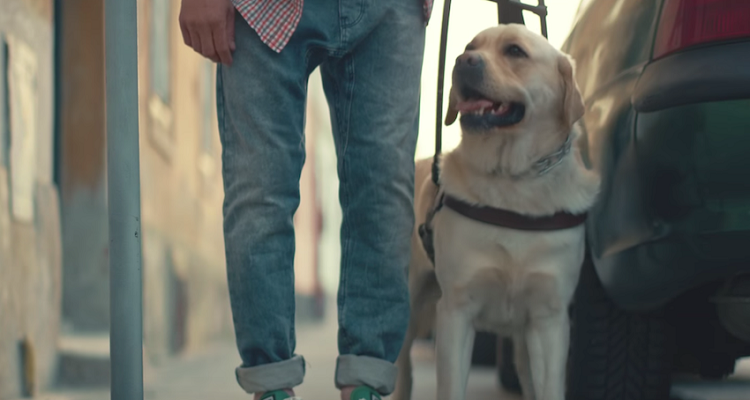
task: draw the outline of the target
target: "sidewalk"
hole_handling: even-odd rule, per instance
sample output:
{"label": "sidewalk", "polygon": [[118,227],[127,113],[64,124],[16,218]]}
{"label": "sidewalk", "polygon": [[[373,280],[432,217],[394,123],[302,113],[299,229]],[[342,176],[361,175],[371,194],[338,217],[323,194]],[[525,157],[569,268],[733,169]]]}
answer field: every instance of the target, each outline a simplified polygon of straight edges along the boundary
{"label": "sidewalk", "polygon": [[[226,343],[198,353],[176,358],[156,368],[146,370],[144,396],[148,400],[245,400],[252,399],[235,383],[234,370],[240,361],[233,343]],[[316,325],[305,324],[298,327],[297,352],[305,357],[308,364],[305,381],[297,390],[297,394],[308,400],[336,400],[340,398],[334,386],[334,371],[337,352],[336,339],[336,319],[335,308],[329,308],[325,321]],[[428,346],[415,345],[413,362],[415,366],[413,400],[434,400],[436,396],[435,369],[432,351]],[[473,370],[470,378],[468,399],[518,400],[520,398],[510,395],[501,397],[494,370]],[[109,400],[109,391],[91,391],[87,392],[63,392],[38,396],[43,400]]]}
{"label": "sidewalk", "polygon": [[[233,342],[216,346],[199,353],[178,357],[154,369],[147,368],[145,374],[145,400],[246,400],[251,398],[236,383],[233,370],[240,362]],[[297,352],[305,357],[308,363],[305,383],[297,389],[297,394],[308,400],[338,400],[338,394],[333,385],[336,353],[336,318],[335,309],[329,309],[325,321],[316,325],[302,324],[298,327],[298,341]],[[673,392],[683,400],[750,400],[750,358],[739,362],[736,376],[727,382],[712,382],[684,380],[675,385]],[[415,344],[413,360],[415,366],[413,400],[434,400],[436,396],[436,382],[433,352],[427,345]],[[490,369],[474,369],[470,375],[467,399],[520,400],[518,396],[503,393],[498,386],[495,371]],[[90,392],[65,392],[39,396],[43,400],[109,400],[109,391]]]}
{"label": "sidewalk", "polygon": [[[158,381],[147,385],[146,398],[150,400],[170,400],[181,399],[186,400],[213,399],[240,400],[249,398],[235,382],[233,370],[239,363],[239,359],[233,346],[221,346],[205,354],[187,358],[177,361],[171,366],[161,370]],[[334,370],[337,351],[336,344],[336,320],[317,326],[301,327],[298,334],[298,353],[304,355],[308,363],[305,383],[296,390],[297,394],[308,400],[334,400],[339,398],[334,386]],[[429,349],[421,348],[415,351],[415,377],[414,400],[432,400],[436,399],[435,384],[435,370]],[[475,371],[470,380],[470,394],[466,398],[481,399],[499,399],[499,392],[493,371]],[[507,400],[517,400],[513,396]]]}

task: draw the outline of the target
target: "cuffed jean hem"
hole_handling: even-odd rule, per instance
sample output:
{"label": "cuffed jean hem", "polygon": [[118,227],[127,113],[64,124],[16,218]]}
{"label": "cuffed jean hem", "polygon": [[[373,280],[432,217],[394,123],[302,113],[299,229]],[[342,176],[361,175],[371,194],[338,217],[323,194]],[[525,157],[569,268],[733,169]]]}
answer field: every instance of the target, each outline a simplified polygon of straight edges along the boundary
{"label": "cuffed jean hem", "polygon": [[347,386],[360,386],[365,385],[370,387],[379,393],[384,396],[388,396],[394,391],[396,382],[398,369],[394,364],[384,360],[372,357],[351,355],[342,355],[337,358],[337,363],[335,383],[337,388],[341,388]]}
{"label": "cuffed jean hem", "polygon": [[305,373],[305,365],[304,358],[298,355],[288,360],[247,368],[238,367],[236,370],[236,375],[239,385],[248,393],[259,393],[296,387],[302,383]]}

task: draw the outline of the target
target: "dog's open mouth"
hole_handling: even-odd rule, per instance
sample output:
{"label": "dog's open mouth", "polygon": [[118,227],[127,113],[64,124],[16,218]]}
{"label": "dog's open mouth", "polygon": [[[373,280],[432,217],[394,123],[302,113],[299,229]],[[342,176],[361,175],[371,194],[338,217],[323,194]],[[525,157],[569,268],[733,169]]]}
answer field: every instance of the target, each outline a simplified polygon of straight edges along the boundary
{"label": "dog's open mouth", "polygon": [[515,102],[493,101],[483,97],[473,96],[459,102],[456,106],[461,115],[460,123],[464,126],[479,129],[486,129],[511,126],[517,124],[523,120],[525,113],[525,106],[521,103]]}

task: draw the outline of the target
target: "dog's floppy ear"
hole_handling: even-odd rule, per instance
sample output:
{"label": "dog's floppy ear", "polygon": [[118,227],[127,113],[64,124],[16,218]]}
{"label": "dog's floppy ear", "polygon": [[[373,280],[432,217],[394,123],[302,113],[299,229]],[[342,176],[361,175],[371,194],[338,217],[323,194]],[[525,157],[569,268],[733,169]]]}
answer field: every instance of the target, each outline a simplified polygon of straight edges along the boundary
{"label": "dog's floppy ear", "polygon": [[575,64],[574,60],[567,55],[561,55],[558,60],[558,69],[561,79],[563,94],[562,109],[562,120],[565,126],[570,127],[584,115],[584,105],[582,97],[575,80],[574,72]]}
{"label": "dog's floppy ear", "polygon": [[449,126],[454,123],[457,118],[458,114],[457,105],[457,101],[454,96],[453,89],[451,89],[449,96],[449,101],[447,113],[445,119],[445,124]]}

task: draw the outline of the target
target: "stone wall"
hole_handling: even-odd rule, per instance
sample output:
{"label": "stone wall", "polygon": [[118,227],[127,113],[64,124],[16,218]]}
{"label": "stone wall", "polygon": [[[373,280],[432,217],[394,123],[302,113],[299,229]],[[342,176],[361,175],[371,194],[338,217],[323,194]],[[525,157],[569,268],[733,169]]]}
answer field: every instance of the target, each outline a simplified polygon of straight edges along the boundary
{"label": "stone wall", "polygon": [[12,398],[47,388],[54,380],[56,368],[56,345],[60,321],[61,249],[58,193],[53,183],[53,46],[51,1],[3,0],[0,4],[0,398]]}
{"label": "stone wall", "polygon": [[225,271],[222,226],[223,186],[221,176],[221,150],[215,113],[215,67],[184,45],[178,23],[180,0],[139,0],[139,69],[141,178],[144,273],[144,340],[149,361],[156,362],[177,351],[190,351],[204,346],[213,340],[230,337],[232,330]]}

